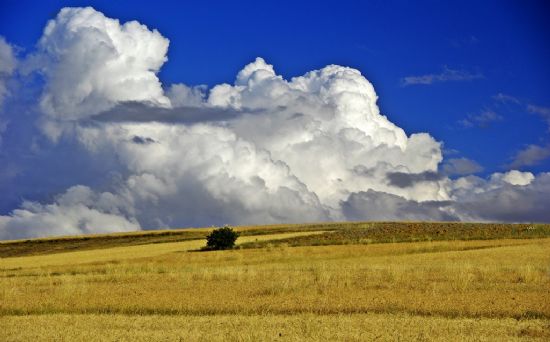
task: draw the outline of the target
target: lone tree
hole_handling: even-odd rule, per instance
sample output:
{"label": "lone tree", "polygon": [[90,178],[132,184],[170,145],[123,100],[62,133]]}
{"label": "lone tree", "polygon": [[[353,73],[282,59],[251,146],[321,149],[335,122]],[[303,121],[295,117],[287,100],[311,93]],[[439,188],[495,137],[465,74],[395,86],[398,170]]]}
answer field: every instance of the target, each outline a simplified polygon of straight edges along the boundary
{"label": "lone tree", "polygon": [[222,228],[215,229],[206,237],[207,241],[206,250],[222,250],[231,249],[235,246],[235,242],[239,235],[239,233],[234,231],[233,229],[228,226],[225,226]]}

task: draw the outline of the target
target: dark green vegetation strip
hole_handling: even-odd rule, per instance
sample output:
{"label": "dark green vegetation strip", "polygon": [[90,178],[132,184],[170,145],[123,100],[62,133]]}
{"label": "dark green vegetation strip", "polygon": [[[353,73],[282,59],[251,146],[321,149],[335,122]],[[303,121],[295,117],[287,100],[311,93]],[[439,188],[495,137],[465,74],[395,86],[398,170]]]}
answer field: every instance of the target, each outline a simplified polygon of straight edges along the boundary
{"label": "dark green vegetation strip", "polygon": [[454,222],[444,223],[410,222],[378,222],[374,223],[351,223],[342,228],[324,233],[276,240],[253,242],[242,244],[240,248],[259,248],[284,244],[291,246],[310,246],[379,243],[427,241],[456,240],[517,239],[540,238],[550,237],[550,224],[524,224],[458,223]]}

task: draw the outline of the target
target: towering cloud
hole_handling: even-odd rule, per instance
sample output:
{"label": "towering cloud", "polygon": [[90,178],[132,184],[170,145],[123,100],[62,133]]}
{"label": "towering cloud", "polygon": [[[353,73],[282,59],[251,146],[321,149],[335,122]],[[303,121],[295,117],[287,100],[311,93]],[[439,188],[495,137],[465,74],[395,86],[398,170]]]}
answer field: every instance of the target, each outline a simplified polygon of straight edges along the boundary
{"label": "towering cloud", "polygon": [[417,134],[407,137],[404,131],[392,123],[380,113],[376,104],[377,96],[372,85],[357,70],[333,65],[306,74],[288,81],[275,74],[273,67],[259,57],[239,73],[234,86],[224,84],[213,88],[208,99],[208,105],[235,107],[245,111],[242,115],[228,124],[240,136],[271,152],[274,158],[285,161],[299,178],[305,182],[324,202],[334,207],[350,193],[369,188],[381,191],[395,192],[408,198],[417,199],[447,197],[436,186],[422,189],[396,189],[385,181],[385,173],[393,171],[414,172],[437,171],[437,166],[441,159],[440,144],[427,134]]}
{"label": "towering cloud", "polygon": [[147,101],[159,106],[168,106],[170,102],[163,92],[162,86],[156,74],[167,59],[166,57],[169,41],[156,30],[150,31],[146,26],[134,21],[121,25],[118,20],[111,19],[89,7],[87,8],[63,8],[55,19],[49,21],[39,42],[35,63],[35,67],[43,73],[47,80],[40,102],[40,107],[49,119],[64,120],[77,120],[105,110],[122,101]]}
{"label": "towering cloud", "polygon": [[[421,220],[526,220],[530,215],[546,219],[539,206],[530,202],[516,210],[500,196],[523,198],[534,192],[539,200],[547,195],[548,176],[513,171],[486,179],[467,175],[481,170],[478,164],[466,159],[454,159],[442,164],[441,144],[426,133],[407,134],[380,112],[374,87],[358,70],[333,64],[288,80],[277,74],[273,66],[260,57],[240,70],[233,84],[220,84],[210,89],[177,84],[163,88],[156,74],[166,60],[168,39],[136,22],[121,24],[90,8],[63,9],[46,27],[37,49],[25,63],[44,75],[34,119],[42,130],[21,129],[27,125],[16,122],[11,129],[20,129],[35,143],[25,147],[16,139],[11,139],[5,151],[16,172],[14,178],[20,183],[46,184],[54,170],[60,179],[43,191],[51,195],[40,197],[34,189],[17,195],[26,199],[20,208],[0,215],[0,238],[9,238],[166,227],[337,220],[375,220],[398,219]],[[501,210],[481,211],[481,198],[501,204]],[[26,151],[33,157],[20,159],[21,151]],[[450,173],[465,176],[454,180],[449,178]],[[0,187],[8,187],[0,175]]]}

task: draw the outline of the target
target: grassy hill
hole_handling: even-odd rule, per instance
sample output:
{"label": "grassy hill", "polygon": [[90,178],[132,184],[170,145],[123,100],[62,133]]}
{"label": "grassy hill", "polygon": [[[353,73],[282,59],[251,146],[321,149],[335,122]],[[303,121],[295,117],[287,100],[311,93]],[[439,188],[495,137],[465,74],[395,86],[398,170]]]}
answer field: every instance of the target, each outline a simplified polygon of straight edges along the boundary
{"label": "grassy hill", "polygon": [[199,252],[210,229],[188,229],[0,242],[0,331],[5,341],[46,340],[206,340],[442,340],[548,340],[550,336],[550,225],[512,225],[498,224],[393,222],[359,223],[320,224],[236,227],[241,233],[236,250]]}
{"label": "grassy hill", "polygon": [[[258,244],[253,242],[241,245],[242,248],[261,248],[268,244],[288,244],[292,246],[356,244],[445,240],[465,240],[511,238],[533,238],[550,237],[550,224],[502,224],[480,223],[434,222],[334,222],[327,223],[291,224],[256,226],[246,226],[234,227],[243,236],[268,235],[297,232],[322,232],[322,235],[315,234],[307,236],[288,238]],[[83,250],[100,249],[124,246],[198,240],[204,239],[213,228],[187,228],[181,229],[141,231],[134,232],[60,237],[5,241],[0,241],[0,257],[8,257],[57,253],[65,252],[73,250]]]}

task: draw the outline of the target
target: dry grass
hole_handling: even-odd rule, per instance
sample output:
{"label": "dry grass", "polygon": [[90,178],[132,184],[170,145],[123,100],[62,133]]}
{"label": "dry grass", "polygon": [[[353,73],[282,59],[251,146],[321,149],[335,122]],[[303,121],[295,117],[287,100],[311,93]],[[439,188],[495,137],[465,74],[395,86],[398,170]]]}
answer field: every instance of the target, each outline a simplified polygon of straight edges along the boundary
{"label": "dry grass", "polygon": [[[273,244],[287,244],[291,246],[306,246],[329,245],[382,243],[403,242],[432,241],[467,240],[512,239],[522,239],[550,237],[550,224],[505,224],[450,222],[369,222],[363,223],[359,222],[345,225],[338,229],[329,230],[321,235],[293,237],[269,242]],[[260,248],[265,246],[266,242],[252,243],[243,244],[243,248]]]}
{"label": "dry grass", "polygon": [[234,315],[204,316],[164,316],[156,315],[144,316],[100,315],[94,314],[80,315],[54,314],[37,316],[14,316],[0,317],[0,329],[2,329],[4,341],[106,341],[281,341],[474,341],[547,341],[550,337],[548,323],[542,320],[519,321],[512,319],[452,319],[440,317],[422,317],[403,314],[386,314],[316,315],[312,314],[252,316]]}
{"label": "dry grass", "polygon": [[[111,248],[116,247],[150,244],[188,241],[193,240],[203,240],[213,228],[187,228],[181,229],[142,231],[119,233],[82,235],[78,236],[53,237],[24,240],[12,240],[0,241],[0,258],[20,256],[39,255],[68,252],[75,250],[79,251]],[[324,224],[317,224],[299,225],[295,224],[258,226],[243,226],[234,228],[243,236],[269,235],[296,232],[302,232],[325,231],[338,228],[340,223],[328,223]]]}
{"label": "dry grass", "polygon": [[[198,240],[197,239],[180,242],[171,242],[124,246],[125,247],[117,247],[77,251],[71,252],[61,252],[44,255],[36,255],[16,257],[0,258],[0,271],[3,269],[18,269],[32,267],[56,266],[85,264],[96,263],[118,263],[124,260],[139,259],[148,258],[170,253],[198,250],[206,244],[204,239]],[[260,243],[265,240],[289,238],[297,237],[305,235],[321,234],[325,231],[317,232],[301,232],[285,233],[266,235],[255,235],[239,237],[238,243]]]}
{"label": "dry grass", "polygon": [[[8,340],[179,340],[272,340],[280,337],[289,340],[450,340],[548,340],[550,325],[550,238],[450,241],[293,247],[267,244],[266,248],[208,252],[188,252],[205,244],[202,240],[122,247],[0,259],[0,329]],[[260,244],[264,240],[298,239],[312,232],[240,237],[239,243],[255,242]]]}
{"label": "dry grass", "polygon": [[[259,226],[243,226],[234,228],[243,236],[267,235],[296,232],[303,232],[324,231],[323,235],[314,237],[288,238],[283,241],[275,242],[298,246],[393,242],[405,242],[443,240],[461,240],[550,237],[550,224],[504,224],[441,222],[331,222],[329,223],[286,224]],[[146,244],[176,242],[204,239],[213,228],[188,228],[184,229],[160,230],[148,231],[46,238],[26,240],[0,241],[0,258],[7,257],[60,253],[76,250],[80,251]],[[252,248],[264,247],[265,244],[250,243],[242,247]]]}

